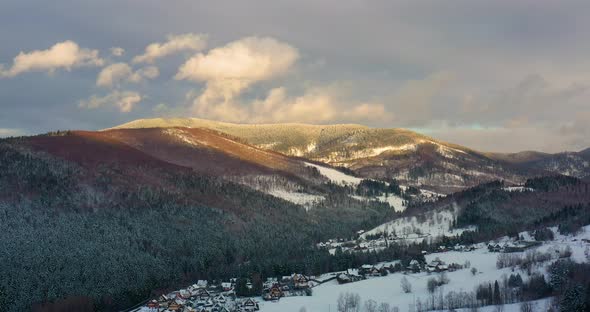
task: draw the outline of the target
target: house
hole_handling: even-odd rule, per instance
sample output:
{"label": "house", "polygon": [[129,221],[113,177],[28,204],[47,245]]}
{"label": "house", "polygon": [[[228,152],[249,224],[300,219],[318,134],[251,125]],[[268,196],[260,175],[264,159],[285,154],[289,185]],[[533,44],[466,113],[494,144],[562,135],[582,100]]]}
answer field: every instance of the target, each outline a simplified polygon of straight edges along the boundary
{"label": "house", "polygon": [[353,270],[350,269],[345,272],[339,274],[336,278],[339,284],[344,284],[346,283],[355,282],[363,279],[363,277],[359,275]]}
{"label": "house", "polygon": [[374,266],[367,264],[365,264],[361,266],[359,270],[359,273],[363,275],[367,275],[371,273],[370,272],[374,267]]}
{"label": "house", "polygon": [[221,304],[225,304],[227,301],[226,297],[221,294],[219,295],[218,295],[213,299],[216,303]]}
{"label": "house", "polygon": [[171,299],[166,295],[161,295],[158,300],[160,302],[167,302]]}
{"label": "house", "polygon": [[148,308],[151,309],[159,309],[160,307],[160,305],[158,301],[156,300],[151,300],[147,305]]}
{"label": "house", "polygon": [[429,272],[438,272],[447,271],[449,267],[442,261],[438,259],[436,259],[427,264],[426,269]]}
{"label": "house", "polygon": [[487,249],[488,247],[488,251],[493,252],[500,252],[502,251],[502,247],[498,244],[488,244]]}
{"label": "house", "polygon": [[206,280],[198,280],[196,286],[196,288],[204,289],[207,288],[208,284],[208,281]]}
{"label": "house", "polygon": [[202,300],[206,300],[210,298],[211,296],[211,295],[208,290],[202,289],[198,291],[197,296]]}
{"label": "house", "polygon": [[225,306],[220,304],[216,304],[211,310],[211,312],[229,312],[229,311]]}
{"label": "house", "polygon": [[257,311],[259,310],[259,306],[257,302],[250,298],[249,298],[242,302],[241,307],[244,311]]}
{"label": "house", "polygon": [[337,276],[337,280],[339,284],[344,284],[352,282],[352,277],[345,273],[342,273]]}
{"label": "house", "polygon": [[369,275],[372,276],[376,277],[381,276],[381,270],[378,268],[374,266],[373,267],[369,272]]}
{"label": "house", "polygon": [[181,307],[182,306],[174,302],[173,302],[168,306],[168,310],[171,311],[180,311]]}
{"label": "house", "polygon": [[230,291],[234,288],[233,287],[231,282],[222,282],[221,285],[222,290],[225,291]]}
{"label": "house", "polygon": [[542,243],[543,242],[531,241],[518,241],[514,243],[509,242],[509,243],[504,244],[502,251],[506,253],[517,252],[522,252],[532,247],[541,245]]}
{"label": "house", "polygon": [[284,296],[284,294],[279,284],[275,284],[270,288],[269,293],[273,298],[279,298],[283,296]]}
{"label": "house", "polygon": [[191,297],[191,295],[192,295],[190,291],[186,289],[182,289],[177,293],[177,297],[184,299],[187,299]]}
{"label": "house", "polygon": [[268,292],[263,296],[263,299],[268,301],[269,300],[277,300],[284,296],[284,294],[283,290],[279,284],[277,283],[275,284],[269,288]]}
{"label": "house", "polygon": [[309,285],[310,279],[306,276],[302,274],[293,274],[292,277],[292,279],[294,286],[295,289],[309,288]]}

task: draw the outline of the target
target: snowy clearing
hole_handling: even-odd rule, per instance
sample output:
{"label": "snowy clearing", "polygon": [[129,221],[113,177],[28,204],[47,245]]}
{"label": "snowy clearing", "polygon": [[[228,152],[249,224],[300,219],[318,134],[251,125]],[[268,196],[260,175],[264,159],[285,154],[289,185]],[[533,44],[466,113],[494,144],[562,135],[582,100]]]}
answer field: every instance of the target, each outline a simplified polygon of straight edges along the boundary
{"label": "snowy clearing", "polygon": [[340,185],[350,185],[355,186],[359,184],[363,179],[348,175],[337,170],[330,168],[318,165],[311,163],[305,162],[305,165],[316,168],[321,174],[329,179],[334,183]]}
{"label": "snowy clearing", "polygon": [[396,212],[402,212],[407,208],[405,207],[403,198],[400,197],[395,195],[391,194],[387,196],[383,195],[374,197],[365,197],[356,195],[350,196],[358,200],[365,201],[375,200],[388,203]]}
{"label": "snowy clearing", "polygon": [[474,228],[455,229],[451,229],[452,222],[455,218],[455,213],[449,210],[444,210],[440,211],[433,211],[426,213],[424,217],[416,217],[416,216],[400,218],[383,224],[376,227],[363,234],[362,237],[367,237],[367,235],[373,235],[383,233],[390,235],[394,233],[399,237],[410,239],[414,238],[418,238],[422,239],[426,236],[434,237],[443,235],[450,236],[458,235],[467,230],[474,230]]}
{"label": "snowy clearing", "polygon": [[266,192],[271,195],[288,201],[300,205],[305,206],[305,207],[324,200],[323,196],[304,193],[288,191],[279,189],[274,189]]}

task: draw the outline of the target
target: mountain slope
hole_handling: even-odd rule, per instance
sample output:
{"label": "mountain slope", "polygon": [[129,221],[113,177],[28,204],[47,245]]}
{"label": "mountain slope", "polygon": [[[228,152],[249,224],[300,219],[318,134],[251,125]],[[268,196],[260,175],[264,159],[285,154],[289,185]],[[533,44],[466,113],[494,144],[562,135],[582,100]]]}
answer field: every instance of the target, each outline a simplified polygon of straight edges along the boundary
{"label": "mountain slope", "polygon": [[488,154],[492,158],[507,161],[520,167],[528,169],[556,173],[581,178],[590,177],[590,148],[577,152],[565,152],[553,154],[534,152],[523,152],[511,154]]}
{"label": "mountain slope", "polygon": [[[305,261],[329,256],[313,248],[318,241],[337,236],[349,236],[364,227],[374,226],[395,215],[390,205],[353,199],[345,187],[322,183],[328,180],[299,160],[272,152],[262,151],[207,130],[176,129],[124,130],[101,132],[73,131],[28,137],[0,139],[0,234],[0,287],[11,300],[5,304],[9,311],[31,311],[34,304],[53,303],[52,311],[119,311],[153,295],[153,290],[180,286],[199,279],[224,280],[249,272],[285,275],[305,264],[308,270],[319,265]],[[308,209],[233,181],[237,177],[250,176],[282,179],[320,194],[326,198]],[[310,169],[311,177],[295,174],[292,165]],[[179,138],[176,130],[186,131]]]}
{"label": "mountain slope", "polygon": [[363,177],[384,179],[395,178],[404,184],[415,185],[446,193],[491,180],[501,179],[516,183],[523,182],[525,174],[508,162],[492,158],[468,148],[440,141],[415,132],[403,129],[379,129],[358,125],[316,125],[294,124],[263,124],[259,125],[235,124],[192,118],[164,119],[163,118],[137,120],[115,127],[116,129],[131,128],[175,127],[179,126],[195,128],[210,128],[231,135],[260,148],[267,149],[293,156],[301,157],[351,169]]}

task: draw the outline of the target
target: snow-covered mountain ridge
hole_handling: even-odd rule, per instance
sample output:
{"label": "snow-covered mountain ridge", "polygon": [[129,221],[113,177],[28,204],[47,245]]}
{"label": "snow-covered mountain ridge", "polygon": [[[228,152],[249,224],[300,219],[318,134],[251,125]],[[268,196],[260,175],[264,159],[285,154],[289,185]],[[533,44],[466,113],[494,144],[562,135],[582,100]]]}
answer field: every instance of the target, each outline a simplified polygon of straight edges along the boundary
{"label": "snow-covered mountain ridge", "polygon": [[409,130],[397,128],[375,128],[354,124],[316,125],[290,123],[282,124],[235,124],[195,118],[155,118],[137,120],[114,127],[118,129],[131,128],[168,128],[173,127],[206,128],[218,131],[256,147],[288,155],[325,163],[335,167],[344,167],[355,172],[357,176],[365,178],[383,179],[394,178],[406,185],[411,185],[444,193],[449,193],[492,180],[504,180],[514,184],[522,184],[528,177],[557,173],[581,177],[590,175],[590,153],[547,154],[536,152],[526,152],[513,154],[485,153],[462,146],[441,141]]}

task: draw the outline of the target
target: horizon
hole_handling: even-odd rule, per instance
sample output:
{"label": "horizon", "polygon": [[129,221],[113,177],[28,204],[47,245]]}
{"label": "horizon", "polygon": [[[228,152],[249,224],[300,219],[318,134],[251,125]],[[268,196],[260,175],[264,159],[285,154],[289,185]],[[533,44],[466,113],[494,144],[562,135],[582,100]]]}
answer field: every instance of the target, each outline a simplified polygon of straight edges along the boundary
{"label": "horizon", "polygon": [[[510,152],[504,152],[474,149],[470,146],[466,146],[449,141],[445,141],[430,135],[425,132],[420,132],[419,129],[387,127],[376,127],[359,123],[340,123],[322,124],[287,122],[283,123],[237,123],[192,117],[154,117],[152,118],[136,119],[109,127],[100,129],[57,129],[45,132],[30,134],[14,135],[4,136],[5,138],[27,136],[41,135],[53,132],[66,131],[106,131],[120,129],[141,129],[143,127],[133,128],[126,128],[123,126],[137,121],[155,119],[161,119],[165,121],[172,119],[196,119],[209,122],[224,123],[222,124],[245,126],[270,126],[293,125],[318,127],[333,126],[357,126],[364,127],[368,129],[394,129],[405,130],[429,137],[438,141],[451,144],[456,144],[469,149],[472,149],[478,152],[486,154],[512,154],[527,153],[531,152],[536,153],[554,154],[567,153],[578,153],[590,149],[590,147],[582,148],[578,150],[565,150],[554,152],[546,152],[535,150],[522,150]],[[170,126],[173,128],[191,128],[193,127],[175,126]],[[164,128],[166,127],[152,127],[154,128]],[[146,128],[153,128],[151,127],[145,127]]]}
{"label": "horizon", "polygon": [[[583,29],[590,27],[590,22],[583,16],[590,4],[582,1],[555,3],[550,1],[438,2],[387,1],[344,3],[334,1],[282,3],[267,0],[244,3],[225,1],[205,5],[184,0],[164,3],[152,0],[141,3],[111,0],[92,3],[72,3],[60,0],[51,3],[10,0],[2,4],[0,37],[4,48],[0,52],[0,101],[3,111],[0,117],[0,137],[36,134],[61,129],[99,130],[138,119],[181,116],[235,123],[359,124],[374,128],[403,128],[477,150],[506,153],[537,151],[551,153],[582,150],[590,147],[590,76],[586,56],[590,51]],[[32,4],[45,14],[37,16],[28,11]],[[174,15],[175,19],[160,19],[161,11]],[[31,24],[22,16],[36,16],[36,22]],[[110,17],[106,25],[103,16]]]}

